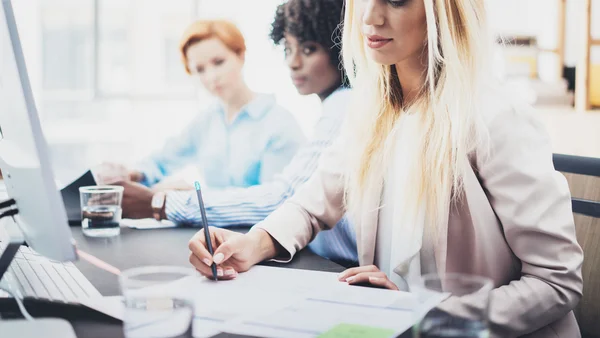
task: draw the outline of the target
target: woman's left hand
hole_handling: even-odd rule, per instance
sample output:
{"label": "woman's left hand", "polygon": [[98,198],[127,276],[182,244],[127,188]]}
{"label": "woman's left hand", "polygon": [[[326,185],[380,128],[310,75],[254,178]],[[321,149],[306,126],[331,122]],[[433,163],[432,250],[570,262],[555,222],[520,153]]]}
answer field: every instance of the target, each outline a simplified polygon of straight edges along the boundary
{"label": "woman's left hand", "polygon": [[343,282],[346,282],[351,285],[362,284],[367,283],[375,286],[398,291],[398,287],[392,282],[388,278],[386,274],[382,272],[374,265],[365,266],[347,269],[338,276],[338,279]]}

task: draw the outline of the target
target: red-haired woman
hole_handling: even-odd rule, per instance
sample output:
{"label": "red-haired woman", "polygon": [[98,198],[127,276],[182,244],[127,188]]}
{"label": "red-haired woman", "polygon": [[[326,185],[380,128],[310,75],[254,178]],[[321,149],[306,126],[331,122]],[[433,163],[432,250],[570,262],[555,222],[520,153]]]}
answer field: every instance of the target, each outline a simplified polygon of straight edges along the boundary
{"label": "red-haired woman", "polygon": [[230,187],[247,187],[268,182],[288,163],[304,140],[304,136],[291,114],[277,104],[273,96],[253,92],[244,81],[242,73],[245,61],[246,44],[243,36],[235,25],[225,20],[202,20],[189,25],[180,42],[180,51],[184,67],[189,74],[197,79],[208,92],[218,99],[216,104],[208,106],[176,137],[168,141],[162,149],[137,165],[134,170],[113,170],[119,166],[112,165],[97,175],[104,184],[128,178],[149,187],[158,183],[163,179],[186,165],[192,164],[197,165],[203,175],[208,188],[215,189]]}

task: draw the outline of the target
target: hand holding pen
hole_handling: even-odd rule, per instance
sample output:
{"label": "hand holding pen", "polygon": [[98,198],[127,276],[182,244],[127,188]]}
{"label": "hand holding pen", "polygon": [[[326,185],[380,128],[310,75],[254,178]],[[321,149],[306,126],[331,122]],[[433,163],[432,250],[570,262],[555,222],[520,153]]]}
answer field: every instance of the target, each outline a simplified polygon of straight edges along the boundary
{"label": "hand holding pen", "polygon": [[189,243],[189,247],[191,251],[190,262],[201,274],[213,280],[222,279],[226,280],[236,278],[240,272],[245,272],[255,264],[275,256],[276,252],[275,243],[268,233],[259,229],[250,231],[246,234],[219,228],[209,227],[199,182],[196,182],[196,189],[204,228],[196,233]]}
{"label": "hand holding pen", "polygon": [[[209,253],[212,257],[213,254],[213,249],[212,242],[204,204],[202,196],[201,189],[199,182],[195,182],[195,186],[197,194],[198,201],[201,214],[206,245]],[[218,281],[218,274],[216,265],[214,260],[211,265],[212,276],[213,280]]]}

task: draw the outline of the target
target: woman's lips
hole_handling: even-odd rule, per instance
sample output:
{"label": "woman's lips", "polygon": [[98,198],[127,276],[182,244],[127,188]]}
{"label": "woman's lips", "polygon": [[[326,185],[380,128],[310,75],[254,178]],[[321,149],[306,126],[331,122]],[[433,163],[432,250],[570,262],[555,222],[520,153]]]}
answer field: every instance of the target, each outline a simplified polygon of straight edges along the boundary
{"label": "woman's lips", "polygon": [[386,45],[393,40],[376,35],[367,35],[367,43],[368,47],[373,49],[377,49],[381,48]]}
{"label": "woman's lips", "polygon": [[307,80],[308,79],[304,76],[299,76],[301,77],[292,77],[293,84],[297,86],[303,85]]}

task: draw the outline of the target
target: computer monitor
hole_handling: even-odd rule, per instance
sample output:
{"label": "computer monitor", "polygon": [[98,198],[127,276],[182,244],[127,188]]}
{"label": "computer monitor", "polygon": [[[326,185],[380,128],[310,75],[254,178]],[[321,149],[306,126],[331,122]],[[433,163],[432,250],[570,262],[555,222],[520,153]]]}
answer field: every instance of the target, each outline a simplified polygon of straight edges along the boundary
{"label": "computer monitor", "polygon": [[37,252],[49,258],[60,261],[72,261],[77,257],[61,195],[56,186],[50,162],[47,145],[41,127],[29,80],[13,10],[10,0],[3,0],[0,9],[0,166],[9,196],[15,200],[19,213],[14,216],[14,220],[28,245]]}

